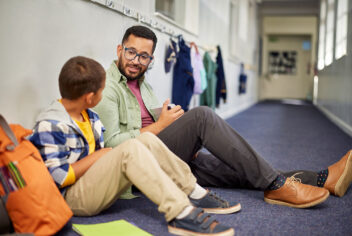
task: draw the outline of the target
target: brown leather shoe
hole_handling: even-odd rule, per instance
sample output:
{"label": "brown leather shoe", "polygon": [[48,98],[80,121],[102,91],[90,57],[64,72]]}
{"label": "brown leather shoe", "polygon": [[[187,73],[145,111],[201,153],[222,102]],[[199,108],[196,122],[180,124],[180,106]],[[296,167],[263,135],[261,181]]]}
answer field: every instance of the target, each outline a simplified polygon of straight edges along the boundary
{"label": "brown leather shoe", "polygon": [[336,195],[340,197],[344,196],[345,193],[350,185],[352,181],[352,150],[351,150],[345,154],[339,161],[332,165],[328,167],[328,177],[324,185],[324,189],[325,188],[332,194]]}
{"label": "brown leather shoe", "polygon": [[268,203],[281,205],[298,208],[306,208],[314,206],[319,204],[325,201],[329,196],[329,191],[325,189],[309,185],[303,184],[300,182],[301,181],[293,176],[288,178],[287,177],[285,184],[280,188],[276,190],[268,190],[264,192],[264,200]]}

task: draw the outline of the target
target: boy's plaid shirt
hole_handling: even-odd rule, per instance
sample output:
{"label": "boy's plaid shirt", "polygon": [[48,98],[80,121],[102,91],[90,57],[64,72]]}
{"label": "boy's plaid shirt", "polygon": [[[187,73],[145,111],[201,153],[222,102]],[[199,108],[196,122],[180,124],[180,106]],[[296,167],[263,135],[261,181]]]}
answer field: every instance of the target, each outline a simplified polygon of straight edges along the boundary
{"label": "boy's plaid shirt", "polygon": [[[42,120],[35,125],[33,134],[29,138],[32,143],[37,147],[49,171],[58,187],[60,187],[65,180],[69,169],[70,164],[72,164],[88,155],[89,147],[87,142],[81,131],[74,121],[69,117],[70,122],[52,119]],[[103,133],[105,130],[101,121],[96,113],[88,109],[87,110],[96,143],[95,151],[104,147],[104,142]],[[65,188],[60,188],[61,192],[64,192]]]}

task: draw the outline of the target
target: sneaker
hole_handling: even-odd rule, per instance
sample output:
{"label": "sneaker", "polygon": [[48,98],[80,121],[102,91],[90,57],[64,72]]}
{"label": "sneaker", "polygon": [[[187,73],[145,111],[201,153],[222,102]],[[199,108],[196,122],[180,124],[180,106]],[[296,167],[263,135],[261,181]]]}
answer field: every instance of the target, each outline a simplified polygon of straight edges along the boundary
{"label": "sneaker", "polygon": [[202,198],[200,199],[194,199],[190,198],[191,203],[196,207],[201,208],[203,208],[206,213],[223,214],[229,214],[240,211],[241,210],[241,206],[239,203],[235,204],[231,204],[227,201],[222,199],[214,193],[208,190],[207,194]]}
{"label": "sneaker", "polygon": [[264,199],[267,203],[274,204],[282,205],[297,208],[306,208],[314,206],[319,204],[325,201],[330,195],[328,190],[310,185],[302,184],[299,179],[298,179],[293,176],[286,179],[285,184],[277,190],[266,190],[264,193]]}
{"label": "sneaker", "polygon": [[194,208],[187,216],[181,219],[176,219],[176,218],[169,222],[168,227],[169,232],[172,234],[184,236],[206,236],[210,235],[223,236],[234,236],[234,229],[220,224],[211,216],[207,213],[205,213],[203,209],[199,208]]}
{"label": "sneaker", "polygon": [[328,177],[324,185],[324,189],[325,187],[330,193],[340,197],[344,196],[348,188],[351,184],[352,180],[352,151],[351,149],[348,153],[337,162],[334,164],[328,167]]}

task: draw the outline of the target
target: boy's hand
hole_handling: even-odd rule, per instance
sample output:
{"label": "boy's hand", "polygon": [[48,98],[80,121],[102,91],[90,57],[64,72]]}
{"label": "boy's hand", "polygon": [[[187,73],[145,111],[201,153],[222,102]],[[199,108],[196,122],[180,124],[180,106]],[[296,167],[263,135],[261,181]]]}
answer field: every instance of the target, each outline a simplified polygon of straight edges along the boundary
{"label": "boy's hand", "polygon": [[159,124],[162,129],[166,128],[168,126],[183,115],[184,114],[184,110],[182,109],[180,105],[174,106],[173,108],[169,109],[168,108],[169,102],[170,104],[170,99],[167,99],[163,104],[162,110],[159,118],[157,122],[155,122]]}
{"label": "boy's hand", "polygon": [[96,161],[108,152],[112,150],[111,146],[107,148],[103,148],[90,154],[84,158],[83,158],[76,162],[71,165],[73,169],[75,174],[76,180],[80,178]]}

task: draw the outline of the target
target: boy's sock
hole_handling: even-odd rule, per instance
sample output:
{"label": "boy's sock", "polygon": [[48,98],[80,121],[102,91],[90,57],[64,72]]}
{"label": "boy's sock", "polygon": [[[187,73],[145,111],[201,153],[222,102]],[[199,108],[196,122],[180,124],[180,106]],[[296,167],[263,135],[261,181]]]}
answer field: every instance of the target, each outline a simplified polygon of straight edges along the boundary
{"label": "boy's sock", "polygon": [[329,175],[328,169],[324,170],[323,170],[317,173],[317,186],[320,187],[324,187],[324,185],[328,177],[328,173]]}
{"label": "boy's sock", "polygon": [[191,213],[191,212],[194,208],[193,206],[189,205],[190,206],[186,206],[182,212],[178,215],[177,214],[176,219],[181,219],[185,217]]}
{"label": "boy's sock", "polygon": [[279,174],[275,180],[271,183],[267,189],[268,190],[276,190],[283,186],[285,184],[286,178],[284,175],[280,174]]}
{"label": "boy's sock", "polygon": [[189,196],[190,198],[195,199],[200,199],[202,198],[207,194],[207,190],[202,187],[198,184],[196,182],[195,187],[194,189]]}

